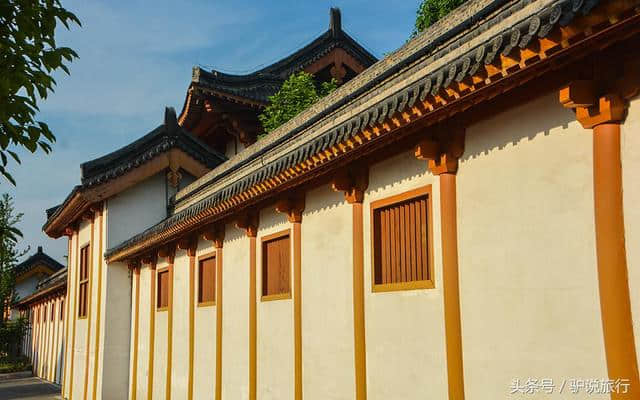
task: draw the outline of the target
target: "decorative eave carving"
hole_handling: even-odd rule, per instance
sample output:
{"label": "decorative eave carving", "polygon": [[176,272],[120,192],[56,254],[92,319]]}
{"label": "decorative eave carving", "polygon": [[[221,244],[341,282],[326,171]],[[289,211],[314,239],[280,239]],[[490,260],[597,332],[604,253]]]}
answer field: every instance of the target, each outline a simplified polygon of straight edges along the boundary
{"label": "decorative eave carving", "polygon": [[[592,81],[575,81],[560,90],[559,95],[559,102],[566,108],[573,109],[576,115],[576,120],[586,129],[591,129],[598,125],[609,123],[619,123],[625,120],[628,106],[628,102],[619,93],[611,93],[600,96],[596,95],[595,83]],[[627,91],[631,94],[638,91]]]}
{"label": "decorative eave carving", "polygon": [[203,231],[202,236],[205,240],[212,241],[215,248],[222,248],[223,246],[225,235],[225,228],[224,224],[219,224],[208,228]]}
{"label": "decorative eave carving", "polygon": [[349,204],[358,203],[362,203],[364,197],[364,193],[368,187],[369,181],[369,172],[367,166],[357,165],[353,165],[338,173],[333,179],[331,183],[331,188],[335,191],[344,191],[345,199]]}
{"label": "decorative eave carving", "polygon": [[168,264],[173,264],[175,256],[175,251],[176,249],[175,244],[168,244],[158,249],[157,254],[158,259],[165,259]]}
{"label": "decorative eave carving", "polygon": [[155,252],[151,253],[149,253],[141,257],[141,260],[142,264],[145,264],[153,266],[157,263],[157,256]]}
{"label": "decorative eave carving", "polygon": [[177,245],[178,249],[185,250],[187,251],[187,256],[191,257],[195,256],[197,248],[198,243],[198,239],[197,236],[189,236],[178,240]]}
{"label": "decorative eave carving", "polygon": [[[603,1],[594,9],[595,2],[558,1],[551,4],[537,15],[530,16],[452,61],[450,65],[440,68],[413,82],[408,80],[406,85],[340,124],[329,127],[327,131],[302,144],[294,151],[276,158],[271,162],[187,207],[181,209],[167,221],[109,250],[106,257],[116,260],[145,250],[192,230],[196,226],[232,216],[234,209],[248,207],[266,199],[269,195],[289,190],[328,170],[341,167],[353,161],[362,149],[379,148],[414,133],[408,125],[426,129],[469,109],[475,105],[499,96],[545,73],[551,73],[569,64],[572,56],[581,57],[597,48],[605,48],[639,31],[640,16],[634,2]],[[336,102],[336,107],[321,103],[316,109],[304,112],[281,129],[292,129],[282,138],[292,137],[311,126],[329,113],[341,114],[336,109],[350,110],[344,103]],[[449,158],[456,154],[438,149],[436,154],[447,154],[444,160],[426,152],[424,156],[434,157],[434,167],[453,172],[457,166]],[[432,52],[435,59],[451,50],[445,48]],[[517,7],[527,7],[528,2],[518,2]],[[459,47],[463,49],[465,42],[456,43]],[[297,123],[303,117],[305,122]]]}
{"label": "decorative eave carving", "polygon": [[259,224],[259,218],[258,213],[248,213],[241,216],[236,220],[235,225],[239,229],[243,229],[248,237],[256,237]]}
{"label": "decorative eave carving", "polygon": [[302,214],[304,210],[305,206],[305,198],[304,194],[297,194],[277,201],[275,208],[277,212],[285,214],[287,218],[290,223],[298,223],[302,222]]}
{"label": "decorative eave carving", "polygon": [[428,167],[432,174],[437,175],[445,173],[456,173],[458,169],[458,161],[464,152],[465,129],[461,127],[455,126],[443,132],[436,138],[426,139],[420,142],[416,147],[415,152],[415,156],[419,159],[428,161]]}

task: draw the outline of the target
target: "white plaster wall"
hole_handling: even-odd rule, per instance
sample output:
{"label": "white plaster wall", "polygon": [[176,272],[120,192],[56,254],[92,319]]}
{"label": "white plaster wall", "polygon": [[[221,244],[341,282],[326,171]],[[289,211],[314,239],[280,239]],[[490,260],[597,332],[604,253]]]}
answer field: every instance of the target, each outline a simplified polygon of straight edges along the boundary
{"label": "white plaster wall", "polygon": [[[79,266],[78,261],[80,252],[83,247],[90,243],[91,235],[91,224],[87,221],[83,220],[80,224],[79,231],[79,246],[71,250],[77,253],[75,257],[76,261],[73,268],[75,269],[73,277],[75,281],[73,296],[75,299],[73,303],[74,306],[70,313],[72,328],[73,330],[73,318],[77,319],[75,327],[75,343],[73,349],[73,398],[79,398],[84,396],[85,369],[87,345],[88,318],[78,319],[77,282],[79,278],[78,268]],[[94,252],[94,246],[91,246],[92,252]]]}
{"label": "white plaster wall", "polygon": [[[70,381],[71,374],[70,373],[71,361],[74,351],[72,344],[73,326],[73,319],[76,306],[76,298],[75,293],[77,289],[76,274],[76,269],[75,265],[77,261],[76,246],[78,239],[77,233],[70,238],[71,250],[68,262],[68,274],[69,274],[66,300],[70,306],[64,310],[69,315],[65,316],[65,321],[68,325],[68,333],[66,334],[64,360],[66,360],[65,367],[63,374],[63,396],[69,397],[71,392]],[[38,338],[34,337],[34,345]]]}
{"label": "white plaster wall", "polygon": [[307,192],[302,224],[302,313],[303,395],[304,399],[353,399],[355,395],[354,356],[352,253],[352,206],[345,202],[343,193],[333,192],[327,184]]}
{"label": "white plaster wall", "polygon": [[107,248],[111,248],[159,222],[166,217],[166,180],[162,172],[138,184],[127,189],[108,199],[107,206],[109,215],[108,222]]}
{"label": "white plaster wall", "polygon": [[636,349],[636,356],[640,351],[640,207],[637,207],[640,203],[640,98],[631,101],[626,121],[622,127],[621,148],[623,183],[623,193],[626,249],[629,284]]}
{"label": "white plaster wall", "polygon": [[[370,167],[369,188],[365,195],[363,206],[364,218],[364,241],[365,317],[367,356],[367,381],[368,399],[447,399],[447,383],[443,309],[440,234],[439,181],[428,172],[426,162],[417,160],[411,150],[395,156]],[[370,210],[371,202],[423,187],[432,184],[432,213],[433,252],[435,288],[416,290],[372,293],[371,231]]]}
{"label": "white plaster wall", "polygon": [[[459,261],[465,389],[468,398],[504,398],[508,396],[513,379],[550,378],[559,386],[563,379],[607,377],[599,302],[595,247],[592,171],[592,134],[577,123],[573,114],[558,104],[557,93],[552,93],[468,127],[465,152],[458,173],[458,207]],[[525,398],[544,398],[540,395]],[[593,394],[594,399],[604,398]]]}
{"label": "white plaster wall", "polygon": [[106,326],[101,335],[103,345],[101,349],[102,353],[102,375],[100,381],[100,392],[105,400],[115,400],[125,398],[128,392],[129,376],[128,371],[131,334],[130,328],[131,316],[131,288],[132,276],[124,263],[113,263],[103,266],[103,278],[104,308],[101,319],[106,322]]}
{"label": "white plaster wall", "polygon": [[[195,300],[196,305],[194,325],[194,399],[214,398],[216,379],[215,371],[216,349],[216,306],[197,307],[197,298]],[[200,239],[198,245],[196,257],[210,253],[214,250],[211,242]],[[196,259],[196,265],[195,286],[194,295],[197,296],[198,289],[197,268],[197,257]]]}
{"label": "white plaster wall", "polygon": [[140,399],[147,399],[147,393],[149,370],[150,318],[150,300],[151,270],[150,265],[146,264],[141,267],[140,274],[139,311],[140,312],[139,321],[138,347],[137,370],[137,384],[136,397]]}
{"label": "white plaster wall", "polygon": [[[155,328],[154,359],[153,398],[161,399],[166,397],[167,358],[168,352],[168,310],[161,311],[155,310]],[[158,280],[157,271],[168,266],[165,262],[159,262],[157,266],[156,275],[156,297],[158,292]]]}
{"label": "white plaster wall", "polygon": [[171,387],[172,399],[181,399],[186,398],[188,391],[189,347],[189,258],[186,251],[178,249],[175,256],[174,263],[173,302],[173,315],[172,360],[172,380]]}
{"label": "white plaster wall", "polygon": [[223,250],[223,263],[222,284],[223,288],[222,349],[222,395],[224,399],[248,399],[249,369],[249,252],[249,241],[244,232],[231,225],[227,225]]}
{"label": "white plaster wall", "polygon": [[[287,229],[291,229],[291,265],[293,269],[293,234],[292,227],[283,214],[277,214],[273,207],[260,211],[260,227],[257,238],[256,270],[257,280],[256,290],[259,303],[257,307],[257,395],[262,400],[285,400],[294,398],[294,357],[293,314],[293,300],[289,299],[263,302],[259,300],[262,292],[262,260],[261,237]],[[291,286],[293,299],[293,273],[291,273]]]}
{"label": "white plaster wall", "polygon": [[64,295],[59,298],[59,306],[63,308],[63,319],[60,319],[60,309],[58,312],[58,335],[57,342],[56,363],[55,382],[58,384],[62,384],[64,369],[65,336],[66,338],[65,332],[66,308],[65,310],[66,304],[65,297]]}

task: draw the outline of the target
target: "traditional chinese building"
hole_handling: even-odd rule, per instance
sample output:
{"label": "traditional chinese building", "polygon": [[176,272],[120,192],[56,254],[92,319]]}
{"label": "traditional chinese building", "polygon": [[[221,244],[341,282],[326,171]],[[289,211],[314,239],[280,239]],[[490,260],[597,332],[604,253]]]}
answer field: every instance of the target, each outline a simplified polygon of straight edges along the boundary
{"label": "traditional chinese building", "polygon": [[[67,399],[443,399],[508,398],[513,381],[535,377],[559,382],[570,377],[601,378],[624,381],[626,393],[603,394],[607,399],[636,399],[639,395],[637,348],[640,337],[640,247],[639,177],[640,171],[640,76],[640,2],[633,0],[558,0],[512,1],[471,0],[382,60],[377,60],[342,30],[339,11],[332,10],[329,30],[309,45],[270,66],[249,75],[236,76],[195,68],[181,114],[167,108],[163,124],[132,144],[82,166],[82,181],[49,216],[43,230],[51,236],[69,238],[68,309],[63,395]],[[287,76],[301,69],[342,83],[339,88],[261,140],[257,115]]]}
{"label": "traditional chinese building", "polygon": [[19,299],[13,308],[13,318],[20,316],[24,317],[28,322],[27,330],[22,342],[22,354],[27,356],[31,360],[35,376],[60,384],[62,379],[62,373],[64,369],[63,360],[65,341],[64,319],[65,315],[65,302],[67,287],[67,268],[42,251],[42,247],[38,247],[37,252],[15,267],[16,273],[16,291]]}

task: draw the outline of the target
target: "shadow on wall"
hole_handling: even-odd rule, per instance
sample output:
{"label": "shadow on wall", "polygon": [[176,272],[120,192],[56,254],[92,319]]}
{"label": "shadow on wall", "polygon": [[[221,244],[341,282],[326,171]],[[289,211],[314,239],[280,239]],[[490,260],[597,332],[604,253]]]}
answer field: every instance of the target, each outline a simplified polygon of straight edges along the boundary
{"label": "shadow on wall", "polygon": [[[515,108],[509,108],[509,103],[514,101],[508,97],[485,106],[487,111],[484,115],[491,115],[490,117],[471,124],[471,128],[467,130],[466,144],[473,140],[473,146],[465,145],[465,151],[461,159],[462,162],[489,155],[493,151],[502,150],[509,145],[516,146],[524,140],[531,141],[540,135],[549,136],[552,130],[562,129],[562,135],[568,129],[569,123],[575,121],[575,116],[571,110],[566,109],[559,103],[557,91],[552,91],[541,95],[529,101],[519,103]],[[492,110],[504,110],[506,111],[490,114]],[[474,132],[482,132],[482,137],[476,136]]]}

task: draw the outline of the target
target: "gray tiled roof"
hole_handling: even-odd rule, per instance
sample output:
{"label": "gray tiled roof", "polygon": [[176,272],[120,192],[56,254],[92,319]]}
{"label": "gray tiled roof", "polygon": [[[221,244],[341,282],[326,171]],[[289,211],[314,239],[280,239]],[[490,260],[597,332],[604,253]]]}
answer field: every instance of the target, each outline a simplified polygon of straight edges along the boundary
{"label": "gray tiled roof", "polygon": [[[494,0],[476,0],[467,3],[449,17],[442,20],[433,30],[440,30],[437,37],[426,37],[434,32],[429,30],[407,44],[393,55],[397,59],[392,62],[381,61],[373,66],[372,78],[364,81],[367,70],[354,79],[332,98],[328,98],[314,109],[302,113],[293,121],[275,133],[276,139],[243,157],[239,163],[231,160],[201,179],[190,194],[183,196],[185,200],[215,184],[218,180],[258,158],[268,151],[296,137],[317,122],[338,110],[342,112],[350,106],[359,104],[356,99],[375,88],[384,81],[403,73],[409,74],[452,53],[460,53],[454,59],[415,81],[410,81],[403,87],[354,115],[345,122],[333,126],[310,140],[302,141],[300,146],[251,173],[241,177],[152,227],[106,251],[106,258],[177,225],[183,221],[217,205],[257,183],[274,176],[313,154],[351,137],[365,126],[373,126],[390,115],[410,108],[418,101],[474,74],[482,65],[490,63],[499,54],[508,55],[520,48],[525,48],[534,37],[546,37],[556,26],[567,26],[576,16],[588,14],[599,0],[524,0],[516,1]],[[503,25],[503,21],[532,4],[538,5],[522,19],[513,24]],[[494,27],[499,27],[499,32],[473,47],[466,46],[475,38]]]}
{"label": "gray tiled roof", "polygon": [[255,72],[245,75],[238,75],[228,74],[214,70],[209,72],[194,66],[192,81],[204,87],[228,94],[249,99],[263,103],[267,103],[268,97],[276,93],[290,75],[303,69],[332,51],[336,48],[341,48],[353,57],[365,68],[374,64],[378,59],[342,30],[340,10],[332,7],[330,26],[327,31],[310,43],[292,54],[270,65]]}
{"label": "gray tiled roof", "polygon": [[153,158],[174,148],[178,148],[207,167],[212,168],[227,160],[226,156],[210,148],[204,143],[178,125],[174,108],[165,108],[165,122],[149,133],[132,143],[102,157],[81,164],[81,185],[76,185],[62,204],[46,210],[47,219],[44,228],[63,210],[65,206],[77,192],[115,179],[153,159]]}

